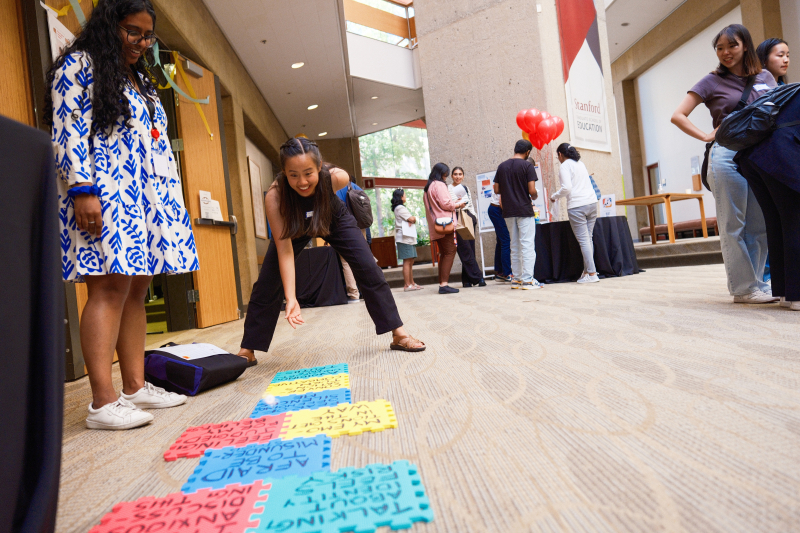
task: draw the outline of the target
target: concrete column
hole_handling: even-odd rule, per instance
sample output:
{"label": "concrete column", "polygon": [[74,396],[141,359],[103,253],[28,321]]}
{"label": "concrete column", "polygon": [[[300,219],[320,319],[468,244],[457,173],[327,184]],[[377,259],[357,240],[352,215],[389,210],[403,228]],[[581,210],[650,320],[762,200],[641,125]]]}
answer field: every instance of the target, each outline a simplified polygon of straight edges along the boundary
{"label": "concrete column", "polygon": [[243,304],[247,305],[252,291],[252,287],[258,277],[258,264],[252,201],[246,150],[244,118],[242,108],[238,100],[232,96],[222,97],[223,112],[233,211],[239,222],[239,230],[236,236],[240,277],[240,285],[242,294]]}
{"label": "concrete column", "polygon": [[753,41],[756,46],[767,38],[777,37],[782,39],[783,33],[781,19],[780,0],[741,0],[742,23],[750,31]]}
{"label": "concrete column", "polygon": [[[414,3],[428,135],[432,164],[442,161],[451,166],[463,166],[467,177],[465,182],[473,197],[477,196],[476,174],[495,170],[500,163],[513,155],[513,147],[521,134],[514,120],[518,110],[535,107],[567,119],[567,105],[562,70],[556,8],[554,2],[537,3],[524,0],[477,2],[470,0],[416,0]],[[609,121],[613,149],[611,153],[581,150],[584,161],[603,192],[614,193],[622,199],[622,177],[617,139],[616,117],[610,112]],[[553,152],[558,144],[569,140],[569,132],[566,128],[562,136],[533,157],[542,163],[545,183],[551,191],[558,186],[558,163]],[[605,25],[604,6],[601,1],[597,6],[606,85],[607,109],[614,109],[613,92]],[[494,233],[486,233],[483,243],[487,266],[494,264]],[[559,218],[566,219],[566,209],[562,207]]]}
{"label": "concrete column", "polygon": [[[624,117],[624,122],[619,122],[625,126],[621,129],[620,142],[624,143],[623,152],[627,151],[628,157],[626,162],[629,169],[632,186],[632,190],[628,192],[628,197],[637,197],[647,195],[644,152],[640,130],[639,109],[636,96],[635,79],[627,79],[617,85],[617,100],[623,100],[617,114]],[[649,225],[647,207],[635,207],[635,213],[629,212],[629,217],[636,222],[636,228],[631,230],[635,240],[638,238],[638,228]]]}
{"label": "concrete column", "polygon": [[337,165],[356,178],[356,183],[362,186],[363,182],[361,174],[360,151],[359,151],[357,138],[341,138],[339,139],[321,139],[316,141],[324,160]]}

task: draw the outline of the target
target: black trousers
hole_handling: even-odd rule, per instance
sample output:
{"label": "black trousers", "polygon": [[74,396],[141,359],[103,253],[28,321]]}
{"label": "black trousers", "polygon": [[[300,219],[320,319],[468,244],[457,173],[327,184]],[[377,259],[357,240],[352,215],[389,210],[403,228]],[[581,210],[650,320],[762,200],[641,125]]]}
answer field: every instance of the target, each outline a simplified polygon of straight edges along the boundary
{"label": "black trousers", "polygon": [[770,270],[772,282],[772,295],[785,297],[789,301],[800,301],[800,193],[777,180],[744,157],[739,161],[741,171],[751,188],[762,209],[765,219],[769,252]]}
{"label": "black trousers", "polygon": [[[462,264],[462,282],[468,282],[473,284],[477,284],[484,279],[483,273],[476,260],[475,245],[475,240],[463,240],[456,232],[457,244],[457,251]],[[478,225],[477,218],[470,212],[465,210],[464,213],[471,217],[473,221],[474,227],[477,231]]]}
{"label": "black trousers", "polygon": [[[403,326],[389,286],[353,216],[339,200],[334,208],[330,234],[325,239],[350,265],[358,287],[365,301],[367,310],[376,326],[378,336]],[[284,297],[283,285],[280,273],[277,248],[273,239],[270,244],[257,281],[254,285],[248,308],[241,347],[250,350],[268,351],[274,334]],[[310,236],[292,240],[295,259],[310,241]]]}

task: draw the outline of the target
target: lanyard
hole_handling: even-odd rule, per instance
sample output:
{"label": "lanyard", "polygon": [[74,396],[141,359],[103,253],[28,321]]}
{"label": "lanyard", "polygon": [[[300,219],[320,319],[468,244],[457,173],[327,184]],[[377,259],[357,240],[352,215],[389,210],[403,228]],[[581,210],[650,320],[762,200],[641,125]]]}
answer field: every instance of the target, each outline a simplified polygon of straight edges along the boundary
{"label": "lanyard", "polygon": [[154,124],[155,105],[154,104],[147,95],[146,91],[144,87],[138,72],[131,65],[134,81],[135,81],[140,93],[146,104],[148,111],[151,124],[151,136],[157,140],[160,135]]}

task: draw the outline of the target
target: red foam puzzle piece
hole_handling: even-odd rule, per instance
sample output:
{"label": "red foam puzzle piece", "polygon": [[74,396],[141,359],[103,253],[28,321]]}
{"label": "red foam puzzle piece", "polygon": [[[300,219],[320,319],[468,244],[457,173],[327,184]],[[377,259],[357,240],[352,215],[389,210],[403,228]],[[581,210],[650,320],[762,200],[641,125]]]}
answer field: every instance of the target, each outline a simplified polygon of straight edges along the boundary
{"label": "red foam puzzle piece", "polygon": [[261,490],[270,490],[271,484],[264,485],[260,480],[250,485],[231,484],[222,489],[202,489],[192,494],[175,493],[164,497],[144,497],[132,502],[119,503],[101,519],[101,523],[91,529],[90,533],[140,532],[157,531],[161,533],[179,532],[196,533],[243,532],[248,528],[257,527],[260,520],[250,521],[257,503],[262,505],[267,499],[267,495],[261,495]]}
{"label": "red foam puzzle piece", "polygon": [[164,454],[164,460],[171,461],[185,457],[189,458],[202,456],[207,449],[220,449],[228,446],[241,447],[256,443],[265,443],[278,438],[285,421],[291,414],[283,413],[275,416],[266,416],[254,419],[247,418],[243,420],[203,425],[187,429]]}

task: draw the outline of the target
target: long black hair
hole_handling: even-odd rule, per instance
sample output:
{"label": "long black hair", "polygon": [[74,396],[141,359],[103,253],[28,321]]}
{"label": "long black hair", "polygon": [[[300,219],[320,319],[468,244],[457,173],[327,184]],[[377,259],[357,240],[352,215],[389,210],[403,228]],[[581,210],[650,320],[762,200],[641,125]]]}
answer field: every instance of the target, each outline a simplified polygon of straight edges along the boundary
{"label": "long black hair", "polygon": [[[757,48],[756,53],[761,64],[764,69],[767,69],[768,61],[772,48],[780,44],[788,44],[785,40],[778,38],[771,38],[762,42]],[[785,76],[779,76],[776,82],[785,84],[786,82]]]}
{"label": "long black hair", "polygon": [[[294,138],[285,142],[280,149],[280,157],[281,171],[276,177],[278,192],[280,199],[280,215],[284,222],[284,227],[281,239],[291,239],[307,236],[324,237],[330,235],[330,227],[333,215],[333,203],[334,193],[331,178],[330,169],[334,165],[324,164],[317,144],[306,138]],[[301,197],[289,184],[285,172],[286,164],[289,159],[304,154],[308,154],[316,166],[321,167],[318,181],[313,198],[313,214],[308,225],[306,223],[306,211],[303,207]]]}
{"label": "long black hair", "polygon": [[[743,76],[747,77],[759,74],[762,70],[761,64],[756,54],[756,50],[749,31],[746,27],[740,24],[732,24],[722,29],[712,40],[712,44],[715,50],[720,39],[725,36],[729,42],[734,42],[739,41],[745,48],[743,59]],[[729,73],[729,69],[720,63],[714,72],[718,75],[724,76]]]}
{"label": "long black hair", "polygon": [[396,207],[403,204],[402,198],[404,194],[404,189],[396,189],[393,193],[391,201],[391,208],[393,213]]}
{"label": "long black hair", "polygon": [[[44,122],[49,125],[53,125],[53,105],[51,92],[57,72],[61,69],[69,55],[76,52],[83,52],[88,55],[93,72],[92,119],[92,134],[106,130],[116,122],[120,117],[124,117],[125,125],[130,128],[131,111],[129,102],[124,93],[131,69],[123,54],[123,41],[118,27],[124,18],[137,13],[146,12],[152,17],[155,30],[156,15],[150,0],[100,0],[92,12],[90,19],[72,44],[66,48],[49,69],[46,79],[48,89],[45,93]],[[156,93],[152,75],[145,64],[154,64],[153,49],[147,49],[140,59],[133,65],[133,69],[144,76],[144,87],[150,93]],[[88,85],[83,87],[84,94],[87,90]]]}
{"label": "long black hair", "polygon": [[557,153],[560,154],[566,158],[577,162],[581,158],[580,154],[577,149],[576,149],[568,143],[563,143],[557,147]]}
{"label": "long black hair", "polygon": [[445,182],[445,178],[450,175],[450,168],[445,164],[440,162],[433,167],[428,180],[425,187],[424,186],[424,191],[427,193],[429,188],[434,181],[438,181]]}

